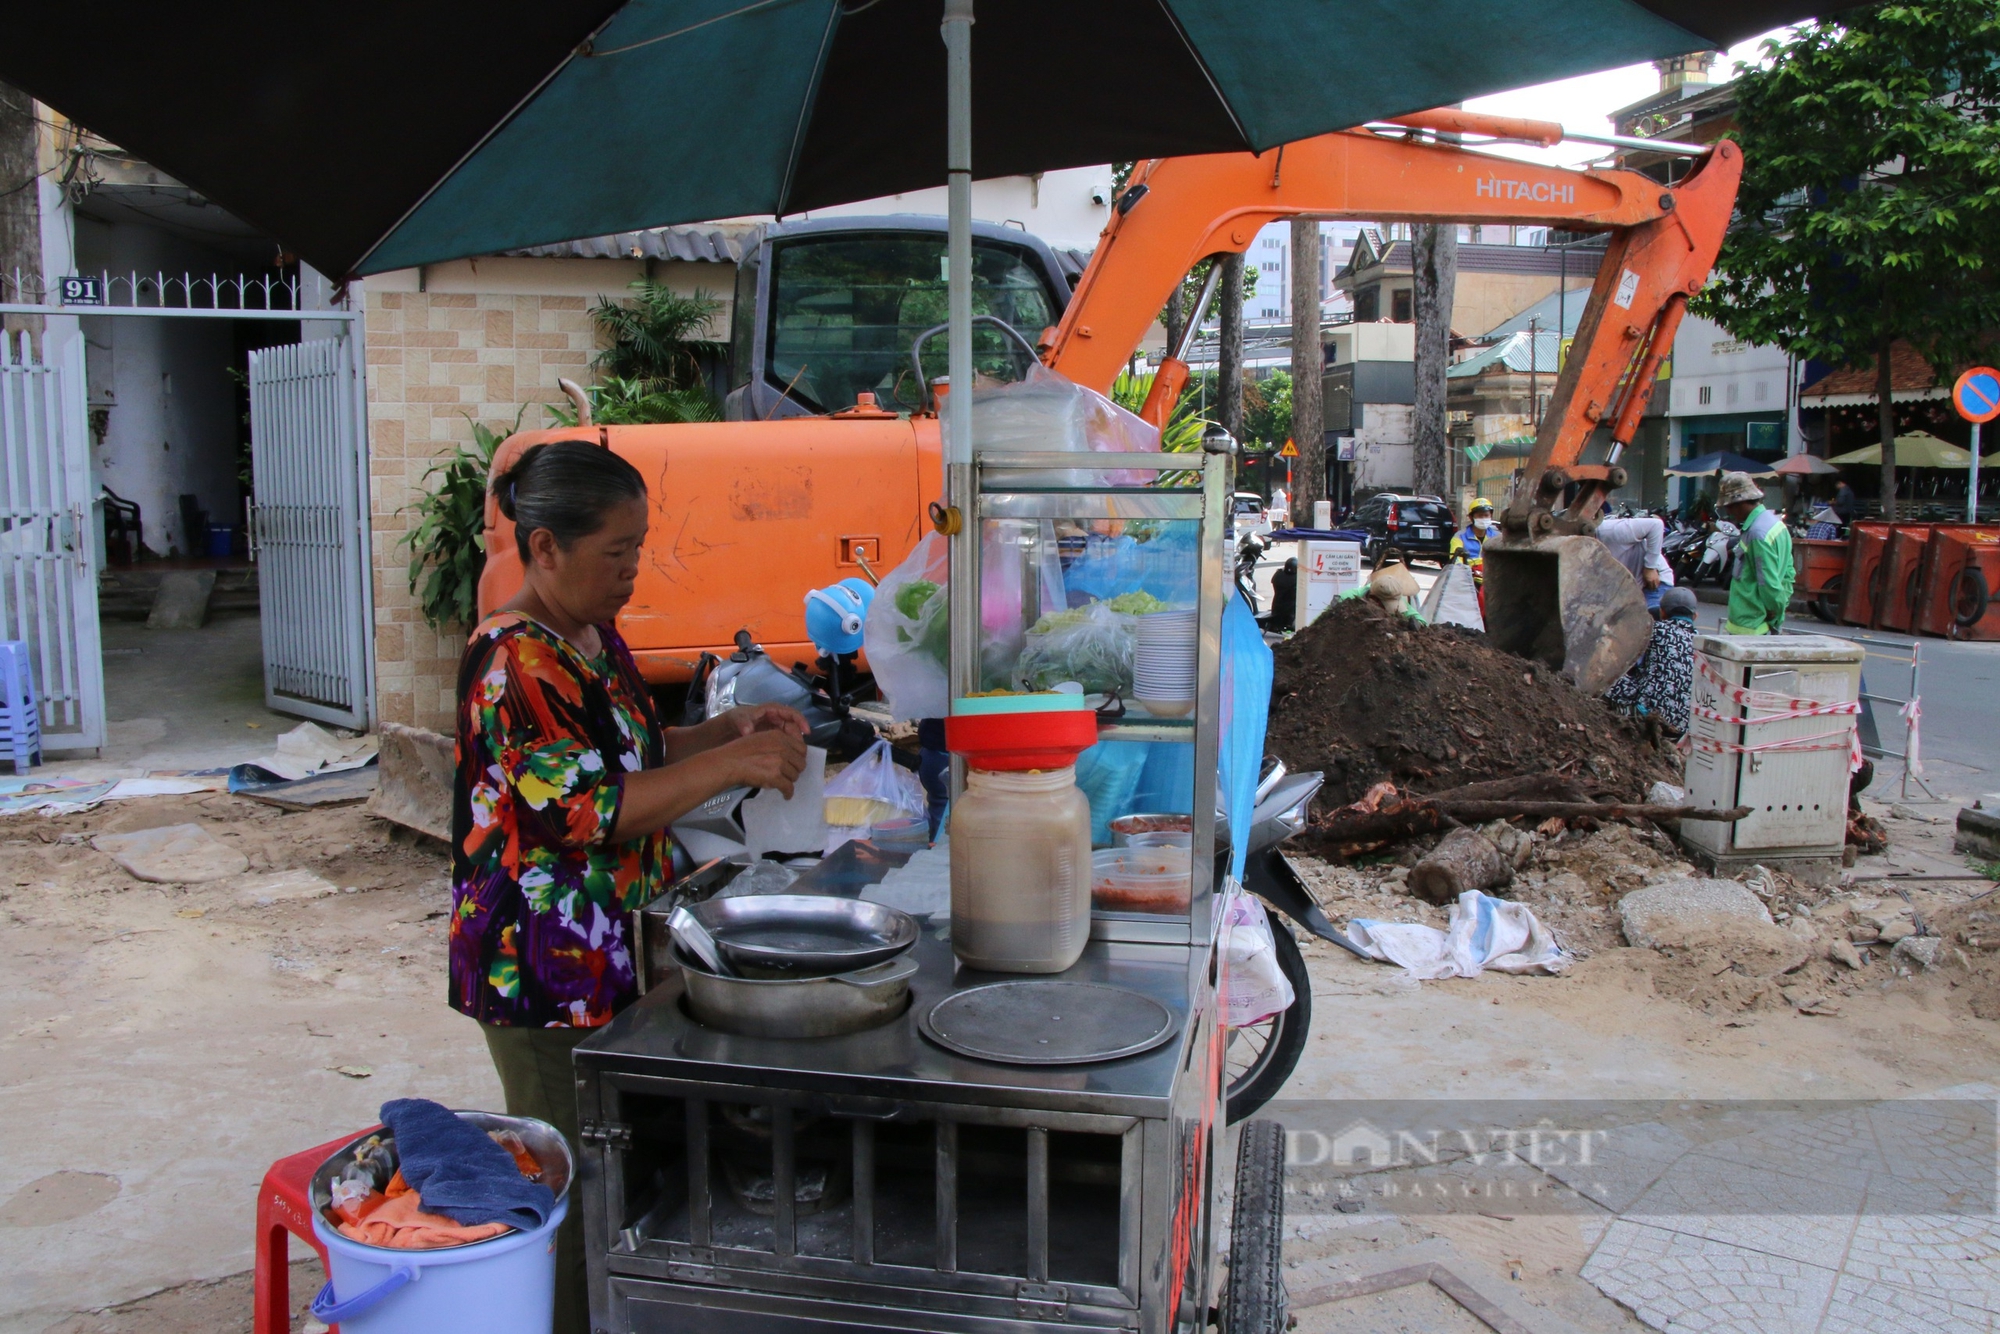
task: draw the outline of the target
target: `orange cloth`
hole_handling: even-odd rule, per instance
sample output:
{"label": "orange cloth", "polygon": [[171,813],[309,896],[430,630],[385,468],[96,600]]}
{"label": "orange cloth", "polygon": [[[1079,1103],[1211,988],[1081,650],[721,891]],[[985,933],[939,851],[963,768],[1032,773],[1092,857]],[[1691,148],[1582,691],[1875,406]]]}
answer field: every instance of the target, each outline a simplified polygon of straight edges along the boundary
{"label": "orange cloth", "polygon": [[499,1222],[470,1226],[460,1225],[445,1217],[422,1212],[420,1196],[407,1185],[399,1170],[392,1178],[383,1194],[372,1194],[360,1203],[358,1221],[339,1223],[338,1230],[342,1235],[362,1244],[399,1249],[433,1249],[458,1246],[488,1239],[514,1230]]}

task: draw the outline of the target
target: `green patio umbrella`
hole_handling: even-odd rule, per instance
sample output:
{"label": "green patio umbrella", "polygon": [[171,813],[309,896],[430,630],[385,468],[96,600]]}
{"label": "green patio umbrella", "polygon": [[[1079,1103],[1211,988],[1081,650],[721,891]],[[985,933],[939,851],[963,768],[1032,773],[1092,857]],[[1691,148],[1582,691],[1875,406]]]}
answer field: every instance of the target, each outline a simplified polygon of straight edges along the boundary
{"label": "green patio umbrella", "polygon": [[[1927,432],[1918,430],[1895,437],[1895,460],[1898,467],[1966,469],[1971,461],[1970,450],[1951,444]],[[1882,452],[1879,443],[1829,458],[1828,462],[1838,465],[1881,464]]]}

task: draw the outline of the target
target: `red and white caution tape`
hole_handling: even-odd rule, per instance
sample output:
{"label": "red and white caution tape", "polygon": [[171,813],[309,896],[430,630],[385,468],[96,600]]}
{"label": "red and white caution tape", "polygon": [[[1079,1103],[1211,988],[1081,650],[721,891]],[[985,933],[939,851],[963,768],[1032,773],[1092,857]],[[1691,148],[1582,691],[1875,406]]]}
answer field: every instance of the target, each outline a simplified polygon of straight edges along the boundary
{"label": "red and white caution tape", "polygon": [[[1690,714],[1724,725],[1746,727],[1775,722],[1826,716],[1859,717],[1861,701],[1838,702],[1783,695],[1736,685],[1718,674],[1705,656],[1696,654],[1696,667],[1721,695],[1747,710],[1742,716],[1728,715],[1692,704]],[[1691,730],[1682,740],[1683,748],[1718,754],[1761,754],[1839,749],[1848,749],[1851,773],[1863,763],[1857,723],[1852,721],[1839,730],[1752,744],[1738,744],[1694,736]],[[1904,716],[1911,719],[1916,700],[1905,706]],[[1914,754],[1915,720],[1910,723]]]}

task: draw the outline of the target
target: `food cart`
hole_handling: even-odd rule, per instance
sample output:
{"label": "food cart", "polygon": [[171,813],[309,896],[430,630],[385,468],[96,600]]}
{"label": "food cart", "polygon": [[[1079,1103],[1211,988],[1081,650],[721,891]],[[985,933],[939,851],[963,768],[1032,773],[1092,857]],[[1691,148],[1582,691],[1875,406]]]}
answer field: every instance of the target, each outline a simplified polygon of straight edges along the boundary
{"label": "food cart", "polygon": [[[832,1038],[751,1037],[698,1022],[688,1010],[658,904],[644,915],[646,994],[575,1053],[583,1145],[580,1171],[594,1329],[605,1333],[875,1329],[1051,1331],[1082,1326],[1162,1333],[1205,1328],[1218,1306],[1216,1146],[1223,1127],[1214,821],[1195,819],[1187,911],[1173,915],[1095,912],[1081,960],[1046,978],[977,973],[953,957],[949,910],[920,914],[906,1005],[879,1025]],[[1193,812],[1216,810],[1229,453],[1083,455],[1120,473],[1078,472],[1078,454],[980,455],[954,478],[953,496],[969,503],[937,514],[941,532],[954,530],[953,629],[980,626],[979,534],[995,523],[1018,539],[998,546],[1032,561],[1053,521],[1196,525],[1197,700],[1190,716],[1109,718],[1098,735],[1192,747]],[[1266,1124],[1255,1159],[1265,1217],[1237,1221],[1235,1270],[1265,1285],[1262,1299],[1240,1298],[1232,1329],[1246,1334],[1281,1322],[1276,1253],[1283,1159]],[[893,902],[926,856],[852,841],[786,891]],[[954,697],[978,688],[965,633],[951,651]]]}

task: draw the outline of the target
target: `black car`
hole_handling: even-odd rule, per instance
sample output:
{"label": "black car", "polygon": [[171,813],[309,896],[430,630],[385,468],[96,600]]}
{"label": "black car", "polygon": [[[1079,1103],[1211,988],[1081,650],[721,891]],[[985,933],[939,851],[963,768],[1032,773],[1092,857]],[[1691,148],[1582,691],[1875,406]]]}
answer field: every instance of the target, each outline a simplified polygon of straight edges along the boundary
{"label": "black car", "polygon": [[1372,564],[1385,545],[1400,548],[1408,558],[1443,562],[1448,556],[1456,525],[1449,507],[1438,497],[1382,493],[1363,501],[1343,526],[1369,533],[1363,552]]}

